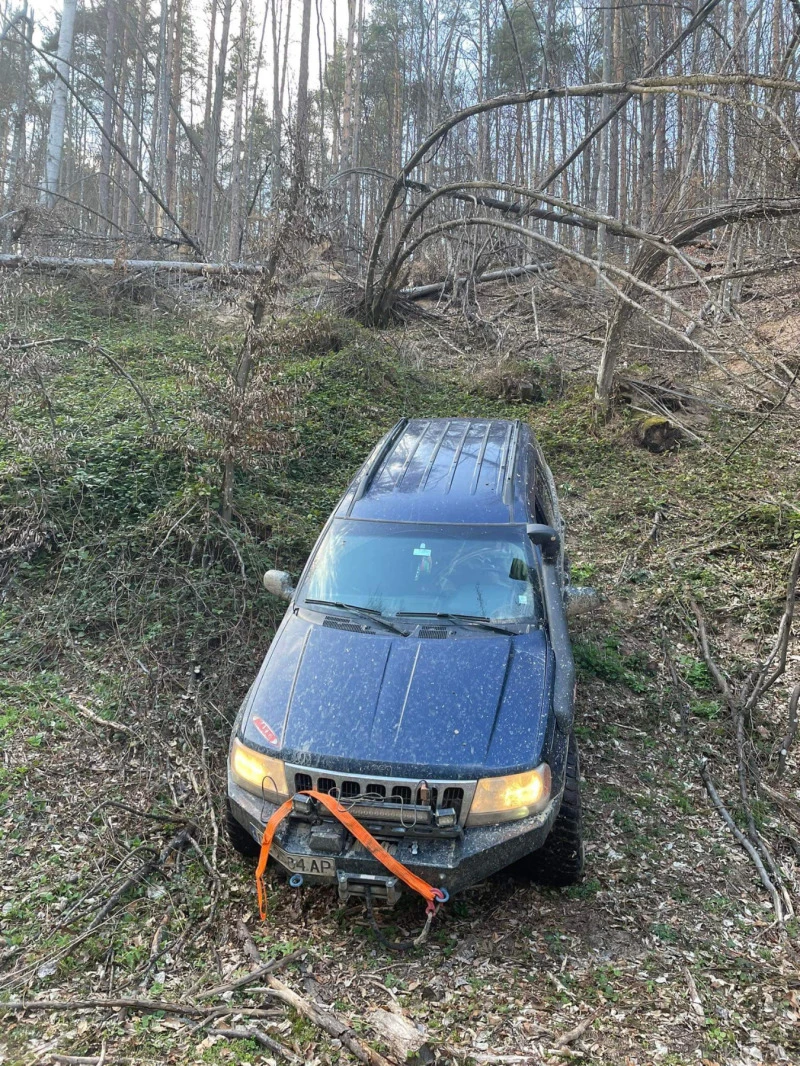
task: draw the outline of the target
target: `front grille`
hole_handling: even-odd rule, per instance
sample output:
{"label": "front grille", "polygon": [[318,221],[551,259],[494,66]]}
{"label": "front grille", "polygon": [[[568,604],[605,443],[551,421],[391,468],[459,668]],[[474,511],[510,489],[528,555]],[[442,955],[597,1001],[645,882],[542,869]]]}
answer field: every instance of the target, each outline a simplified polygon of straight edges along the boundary
{"label": "front grille", "polygon": [[475,781],[443,781],[345,774],[295,765],[286,765],[287,778],[294,786],[293,792],[314,791],[331,794],[344,803],[354,816],[362,820],[406,823],[409,819],[416,824],[429,824],[422,808],[443,810],[455,809],[459,824],[463,825],[470,806],[476,785]]}
{"label": "front grille", "polygon": [[464,798],[464,789],[459,787],[450,786],[444,789],[442,801],[443,808],[454,808],[460,821],[462,807]]}

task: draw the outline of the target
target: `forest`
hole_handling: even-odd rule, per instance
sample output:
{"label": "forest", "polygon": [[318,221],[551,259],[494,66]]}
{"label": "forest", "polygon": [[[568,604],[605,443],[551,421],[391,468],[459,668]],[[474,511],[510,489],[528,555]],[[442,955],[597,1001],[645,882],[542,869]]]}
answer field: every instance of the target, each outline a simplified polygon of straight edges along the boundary
{"label": "forest", "polygon": [[[800,6],[797,0],[588,0],[60,0],[41,6],[0,0],[0,1062],[21,1064],[243,1063],[653,1066],[759,1066],[800,1058],[800,652],[796,605],[800,572]],[[535,435],[552,470],[564,520],[572,583],[597,590],[593,611],[571,620],[586,871],[571,887],[542,887],[511,866],[454,895],[425,926],[420,900],[406,894],[391,908],[270,873],[263,921],[252,868],[227,833],[226,770],[231,729],[286,608],[261,581],[274,568],[297,579],[332,509],[377,442],[402,418],[521,420]]]}

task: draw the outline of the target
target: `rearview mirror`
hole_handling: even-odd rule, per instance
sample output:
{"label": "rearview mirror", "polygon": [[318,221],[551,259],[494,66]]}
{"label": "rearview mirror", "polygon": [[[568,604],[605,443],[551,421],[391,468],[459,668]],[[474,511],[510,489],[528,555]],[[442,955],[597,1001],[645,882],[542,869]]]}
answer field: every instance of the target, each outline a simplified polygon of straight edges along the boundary
{"label": "rearview mirror", "polygon": [[591,613],[599,607],[600,597],[596,590],[590,587],[574,586],[569,585],[565,593],[565,609],[567,618],[571,619]]}
{"label": "rearview mirror", "polygon": [[533,544],[538,545],[541,549],[545,562],[554,563],[558,558],[560,547],[559,533],[551,526],[542,524],[530,523],[526,527],[526,531]]}
{"label": "rearview mirror", "polygon": [[289,601],[294,593],[294,589],[290,574],[284,571],[272,569],[264,574],[263,581],[264,587],[269,593]]}

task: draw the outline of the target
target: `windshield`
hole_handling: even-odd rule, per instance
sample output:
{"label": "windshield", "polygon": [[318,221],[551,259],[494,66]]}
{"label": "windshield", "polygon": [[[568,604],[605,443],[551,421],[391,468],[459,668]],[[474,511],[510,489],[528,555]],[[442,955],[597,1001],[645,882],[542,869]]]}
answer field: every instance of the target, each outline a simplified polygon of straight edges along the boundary
{"label": "windshield", "polygon": [[370,610],[383,616],[452,614],[501,621],[532,623],[541,618],[533,552],[524,527],[429,525],[337,519],[332,523],[313,560],[298,597],[299,602],[324,601]]}

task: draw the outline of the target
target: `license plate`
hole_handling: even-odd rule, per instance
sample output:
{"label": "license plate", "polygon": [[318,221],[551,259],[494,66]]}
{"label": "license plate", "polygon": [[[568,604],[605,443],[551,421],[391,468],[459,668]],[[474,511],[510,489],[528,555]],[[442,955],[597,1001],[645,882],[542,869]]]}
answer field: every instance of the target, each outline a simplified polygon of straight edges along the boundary
{"label": "license plate", "polygon": [[290,854],[273,843],[272,851],[280,863],[291,872],[335,878],[336,874],[335,861],[330,858]]}

